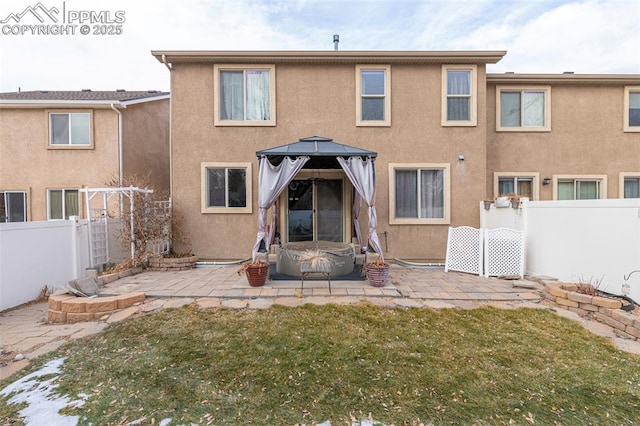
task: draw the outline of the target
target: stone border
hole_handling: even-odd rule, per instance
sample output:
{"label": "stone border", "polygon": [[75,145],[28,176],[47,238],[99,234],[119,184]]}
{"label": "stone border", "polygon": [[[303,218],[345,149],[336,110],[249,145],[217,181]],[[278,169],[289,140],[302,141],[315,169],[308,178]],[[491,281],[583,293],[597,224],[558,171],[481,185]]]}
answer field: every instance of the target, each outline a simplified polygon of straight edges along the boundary
{"label": "stone border", "polygon": [[148,270],[153,271],[180,271],[193,269],[195,267],[195,263],[199,260],[197,256],[191,256],[189,257],[177,257],[173,258],[169,257],[168,258],[162,257],[153,257],[149,258],[148,265]]}
{"label": "stone border", "polygon": [[605,297],[588,295],[588,294],[577,293],[578,285],[556,282],[545,282],[542,294],[546,300],[557,306],[571,311],[576,313],[582,317],[589,316],[600,322],[604,323],[613,328],[628,335],[637,340],[640,338],[640,317],[634,315],[621,310],[622,302],[618,300]]}
{"label": "stone border", "polygon": [[102,286],[122,278],[123,278],[143,272],[141,267],[135,267],[118,272],[112,273],[96,276],[98,286]]}
{"label": "stone border", "polygon": [[83,321],[89,321],[102,318],[104,315],[108,315],[120,310],[128,307],[145,300],[145,293],[139,292],[135,292],[116,296],[96,297],[78,297],[74,295],[66,294],[51,295],[48,300],[48,321],[55,323],[73,323]]}

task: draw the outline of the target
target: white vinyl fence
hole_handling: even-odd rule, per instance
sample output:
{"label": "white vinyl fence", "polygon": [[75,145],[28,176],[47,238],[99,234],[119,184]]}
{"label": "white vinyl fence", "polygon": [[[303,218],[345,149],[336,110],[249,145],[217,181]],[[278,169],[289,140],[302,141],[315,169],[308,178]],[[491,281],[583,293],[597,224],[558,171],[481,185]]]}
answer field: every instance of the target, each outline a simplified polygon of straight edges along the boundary
{"label": "white vinyl fence", "polygon": [[[526,243],[526,274],[550,276],[566,282],[582,282],[599,284],[601,290],[620,295],[625,276],[640,268],[640,199],[606,199],[601,200],[553,201],[523,201],[519,209],[492,207],[486,211],[480,202],[480,223],[483,228],[508,227],[524,231]],[[631,288],[631,298],[640,303],[640,272],[629,277],[628,282]]]}
{"label": "white vinyl fence", "polygon": [[37,298],[43,287],[58,288],[71,280],[85,275],[85,271],[89,264],[88,226],[86,220],[73,218],[65,221],[6,223],[0,224],[0,311],[28,302]]}

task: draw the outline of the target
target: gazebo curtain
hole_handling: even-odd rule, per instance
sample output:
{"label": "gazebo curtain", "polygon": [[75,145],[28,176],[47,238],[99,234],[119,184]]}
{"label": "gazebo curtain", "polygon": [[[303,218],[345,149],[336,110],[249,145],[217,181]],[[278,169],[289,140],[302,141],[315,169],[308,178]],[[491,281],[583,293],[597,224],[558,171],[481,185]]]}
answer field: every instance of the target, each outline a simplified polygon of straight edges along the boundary
{"label": "gazebo curtain", "polygon": [[375,205],[375,171],[374,160],[371,156],[363,160],[360,156],[353,156],[346,159],[337,156],[337,160],[356,190],[357,194],[354,201],[353,212],[354,225],[356,229],[359,245],[362,246],[362,242],[360,233],[358,216],[359,216],[361,200],[364,200],[368,204],[369,226],[368,238],[370,246],[379,254],[380,259],[384,260],[380,242],[376,231],[377,223],[377,215]]}
{"label": "gazebo curtain", "polygon": [[267,220],[267,211],[272,205],[276,204],[279,196],[293,178],[310,158],[307,156],[301,156],[294,159],[286,156],[278,166],[271,165],[266,156],[262,156],[259,161],[258,200],[259,207],[258,218],[258,229],[256,241],[253,249],[252,256],[253,261],[256,260],[261,241],[265,242],[267,253],[275,231],[276,212],[272,216],[271,224],[268,235],[266,230]]}

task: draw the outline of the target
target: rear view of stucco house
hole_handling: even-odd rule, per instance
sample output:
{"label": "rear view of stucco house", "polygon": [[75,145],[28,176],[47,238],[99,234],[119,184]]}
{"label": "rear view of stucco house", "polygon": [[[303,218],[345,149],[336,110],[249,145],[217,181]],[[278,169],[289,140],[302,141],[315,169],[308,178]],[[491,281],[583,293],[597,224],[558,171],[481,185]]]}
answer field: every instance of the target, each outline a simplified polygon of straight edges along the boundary
{"label": "rear view of stucco house", "polygon": [[[172,193],[174,204],[183,214],[194,253],[202,258],[229,259],[245,258],[256,240],[258,167],[256,153],[295,149],[297,143],[314,140],[345,144],[347,151],[367,150],[375,154],[377,229],[385,256],[441,262],[445,256],[448,227],[479,224],[479,201],[510,193],[541,200],[587,198],[638,197],[640,170],[640,75],[554,75],[486,74],[486,65],[500,62],[506,51],[153,51],[154,57],[170,70],[172,102]],[[333,166],[305,166],[279,197],[275,234],[280,242],[328,240],[351,243],[356,235],[353,218],[355,189],[337,164]],[[360,215],[361,233],[366,236],[366,215]],[[336,232],[326,233],[329,216]]]}
{"label": "rear view of stucco house", "polygon": [[0,222],[59,220],[75,215],[86,217],[84,195],[78,190],[84,187],[104,187],[108,180],[120,180],[129,175],[147,176],[154,187],[165,190],[169,189],[169,93],[155,91],[33,91],[0,93]]}

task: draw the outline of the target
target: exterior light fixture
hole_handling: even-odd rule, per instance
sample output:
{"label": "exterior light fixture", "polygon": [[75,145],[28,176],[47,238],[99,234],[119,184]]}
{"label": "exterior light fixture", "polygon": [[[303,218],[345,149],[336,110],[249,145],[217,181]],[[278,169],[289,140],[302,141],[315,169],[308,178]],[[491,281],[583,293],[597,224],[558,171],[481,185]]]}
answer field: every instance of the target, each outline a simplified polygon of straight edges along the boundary
{"label": "exterior light fixture", "polygon": [[545,177],[542,182],[543,186],[544,184],[545,186],[550,184],[551,182],[551,178],[547,177]]}
{"label": "exterior light fixture", "polygon": [[460,154],[459,156],[458,154],[458,160],[460,161],[464,161],[465,159],[464,155]]}

